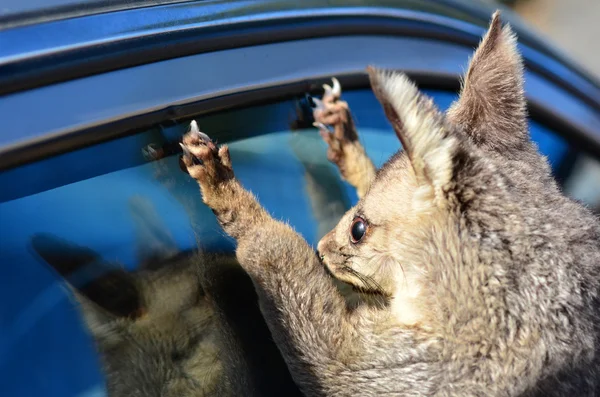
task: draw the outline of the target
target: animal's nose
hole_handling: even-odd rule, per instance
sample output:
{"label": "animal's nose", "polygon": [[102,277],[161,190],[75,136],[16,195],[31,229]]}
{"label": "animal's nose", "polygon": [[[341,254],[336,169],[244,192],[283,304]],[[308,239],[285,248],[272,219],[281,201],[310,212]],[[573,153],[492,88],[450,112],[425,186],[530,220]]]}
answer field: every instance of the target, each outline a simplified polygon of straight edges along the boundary
{"label": "animal's nose", "polygon": [[320,240],[317,245],[317,251],[320,256],[323,255],[326,249],[327,244],[331,239],[334,231],[332,230],[324,236]]}
{"label": "animal's nose", "polygon": [[322,239],[318,242],[317,249],[317,253],[320,255],[322,255],[323,250],[324,246],[324,240]]}

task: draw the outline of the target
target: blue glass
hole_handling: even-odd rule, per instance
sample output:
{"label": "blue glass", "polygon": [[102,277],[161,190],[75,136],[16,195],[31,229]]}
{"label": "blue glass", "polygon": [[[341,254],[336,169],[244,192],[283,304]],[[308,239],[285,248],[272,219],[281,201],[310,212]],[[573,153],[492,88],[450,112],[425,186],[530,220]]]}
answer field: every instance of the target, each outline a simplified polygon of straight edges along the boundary
{"label": "blue glass", "polygon": [[[119,261],[132,270],[138,264],[135,252],[136,228],[128,206],[132,199],[141,198],[154,206],[162,222],[183,250],[196,248],[198,240],[204,249],[233,249],[233,242],[223,234],[209,209],[202,204],[197,184],[179,169],[178,154],[149,163],[141,150],[151,143],[164,143],[177,140],[187,130],[187,122],[176,125],[157,127],[141,133],[30,164],[0,174],[0,264],[2,271],[0,294],[4,304],[0,306],[0,388],[5,396],[81,396],[92,391],[103,392],[103,380],[91,339],[85,331],[77,311],[60,279],[30,248],[30,237],[39,232],[50,233],[101,253],[106,259]],[[313,245],[357,199],[354,190],[340,180],[337,169],[327,161],[325,145],[314,128],[290,132],[289,124],[296,114],[295,101],[282,102],[206,116],[198,120],[202,129],[220,141],[229,143],[236,175],[274,217],[287,221]],[[369,89],[344,92],[354,115],[361,139],[369,155],[379,168],[401,145],[386,120],[379,104]],[[544,126],[531,122],[531,135],[553,166],[558,168],[568,149],[568,144]],[[445,110],[456,97],[456,93],[436,90],[424,90]],[[336,213],[318,215],[314,209],[318,199],[336,203]]]}

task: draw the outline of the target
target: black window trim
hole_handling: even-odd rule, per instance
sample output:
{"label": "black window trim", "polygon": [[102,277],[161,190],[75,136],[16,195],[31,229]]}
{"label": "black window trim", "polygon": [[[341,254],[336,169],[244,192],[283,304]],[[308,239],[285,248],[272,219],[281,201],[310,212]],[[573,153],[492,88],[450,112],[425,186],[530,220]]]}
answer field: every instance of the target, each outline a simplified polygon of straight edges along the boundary
{"label": "black window trim", "polygon": [[[176,120],[232,108],[301,95],[306,92],[319,93],[321,83],[330,78],[330,71],[319,70],[317,62],[314,67],[300,73],[302,77],[291,80],[278,77],[258,88],[249,86],[239,87],[228,92],[209,92],[200,100],[176,103],[164,103],[158,110],[139,109],[138,114],[121,114],[107,115],[106,119],[89,126],[73,124],[64,126],[63,132],[52,136],[44,132],[42,119],[39,134],[33,139],[11,146],[0,147],[0,171],[47,157],[131,134],[153,125],[169,120]],[[529,98],[530,112],[532,117],[563,132],[568,139],[580,145],[587,152],[600,156],[600,131],[594,130],[594,124],[588,126],[579,124],[568,116],[559,114],[556,108],[551,108],[535,99]],[[445,70],[439,65],[417,72],[402,66],[402,57],[388,56],[387,66],[393,65],[395,69],[400,69],[412,76],[418,83],[430,86],[458,88],[458,74],[453,70]],[[339,69],[343,72],[335,75],[346,85],[356,88],[365,88],[369,85],[363,71]],[[218,57],[219,53],[198,54],[189,62],[200,62],[203,57]],[[121,71],[116,71],[94,77],[105,79],[110,86],[110,79]],[[461,54],[456,54],[457,61],[456,70],[466,61]],[[408,38],[391,38],[400,44]],[[22,94],[37,95],[34,90]],[[277,65],[277,67],[285,69],[288,65]],[[447,43],[435,42],[439,45],[451,45]],[[541,79],[542,84],[553,85]],[[86,84],[86,79],[82,79],[80,83]],[[19,125],[17,119],[13,125]],[[423,40],[423,45],[430,42]],[[293,43],[282,43],[287,46]],[[530,78],[535,75],[529,72]],[[341,58],[340,65],[345,61]],[[78,100],[75,96],[71,100]]]}
{"label": "black window trim", "polygon": [[[268,106],[290,100],[298,104],[305,105],[306,94],[320,95],[322,84],[331,82],[325,78],[317,78],[255,90],[245,91],[201,101],[180,105],[107,124],[87,130],[88,133],[98,133],[106,137],[99,143],[147,132],[152,129],[166,127],[175,124],[185,124],[193,118],[201,118],[205,116],[214,116],[224,112],[229,112],[259,106]],[[422,89],[431,89],[443,91],[456,91],[461,87],[456,75],[428,74],[416,72],[407,72],[408,76]],[[552,129],[558,129],[577,136],[577,127],[562,118],[556,118],[543,106],[530,100],[529,107],[531,119],[546,126],[552,125]],[[576,153],[589,150],[575,138],[570,143],[567,156],[561,163],[556,178],[560,182],[570,174]],[[364,73],[342,75],[340,79],[346,92],[370,90],[368,78]],[[47,187],[20,186],[15,193],[3,192],[0,202],[8,201],[47,190]],[[249,135],[244,131],[232,138],[228,137],[226,142],[234,142],[241,137],[247,138],[270,134],[273,130],[254,131]],[[142,165],[151,160],[129,159],[128,167]],[[167,141],[169,150],[181,151],[176,143]],[[97,174],[89,175],[84,178],[97,176],[115,170],[105,169]],[[74,150],[94,145],[88,142]],[[310,128],[307,123],[299,128]],[[69,180],[65,183],[72,183],[76,180]]]}

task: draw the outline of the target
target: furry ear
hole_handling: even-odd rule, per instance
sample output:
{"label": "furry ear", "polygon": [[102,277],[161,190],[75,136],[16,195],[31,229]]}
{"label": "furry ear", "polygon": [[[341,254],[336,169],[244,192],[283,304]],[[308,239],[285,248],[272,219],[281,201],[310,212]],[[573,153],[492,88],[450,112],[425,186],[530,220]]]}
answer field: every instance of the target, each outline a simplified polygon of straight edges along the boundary
{"label": "furry ear", "polygon": [[456,163],[456,157],[463,152],[459,136],[453,131],[453,127],[447,123],[444,116],[435,106],[432,100],[419,92],[417,88],[404,74],[380,70],[369,66],[368,71],[372,89],[382,105],[387,116],[410,159],[413,168],[420,184],[428,184],[433,187],[436,194],[441,193],[452,180]]}
{"label": "furry ear", "polygon": [[447,112],[448,120],[463,129],[473,140],[479,146],[502,152],[520,149],[528,140],[526,106],[523,85],[523,69],[521,57],[516,46],[516,37],[509,26],[502,27],[499,10],[493,14],[490,26],[471,60],[467,73],[463,78],[462,88],[460,96]]}
{"label": "furry ear", "polygon": [[143,313],[142,297],[133,275],[114,265],[103,261],[96,253],[89,249],[75,245],[59,238],[48,234],[37,234],[32,237],[31,242],[33,250],[62,276],[73,291],[82,308],[85,319],[92,331],[109,321],[119,318],[126,318],[135,319]]}

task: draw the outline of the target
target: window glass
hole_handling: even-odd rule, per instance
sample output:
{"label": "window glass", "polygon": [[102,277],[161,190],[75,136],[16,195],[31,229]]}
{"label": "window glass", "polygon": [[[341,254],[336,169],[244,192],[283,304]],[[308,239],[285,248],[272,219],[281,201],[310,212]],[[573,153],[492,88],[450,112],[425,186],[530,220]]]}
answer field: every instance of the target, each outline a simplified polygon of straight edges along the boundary
{"label": "window glass", "polygon": [[[42,233],[50,234],[94,250],[107,260],[119,262],[127,269],[134,269],[139,265],[138,250],[144,231],[140,231],[137,207],[144,206],[181,250],[195,249],[198,245],[207,250],[233,250],[233,243],[220,229],[211,211],[202,204],[197,185],[180,168],[177,142],[188,127],[188,122],[164,124],[134,135],[61,155],[0,173],[0,265],[2,269],[0,317],[0,388],[6,396],[89,396],[104,392],[103,378],[91,339],[62,280],[32,249],[32,236]],[[336,224],[340,216],[357,200],[353,189],[340,180],[337,169],[327,161],[325,145],[314,128],[290,130],[297,115],[296,100],[223,112],[198,118],[200,127],[219,142],[228,142],[237,177],[275,217],[287,221],[313,245]],[[592,206],[600,207],[600,175],[598,162],[572,149],[566,141],[541,124],[531,121],[531,136],[549,160],[568,193]],[[353,112],[362,142],[377,168],[401,147],[370,90],[356,90],[343,93]],[[436,90],[425,90],[443,110],[455,99],[456,93]],[[157,161],[148,160],[162,150],[171,154]]]}
{"label": "window glass", "polygon": [[568,177],[564,183],[564,188],[567,194],[576,199],[586,204],[587,206],[598,214],[600,214],[600,162],[590,156],[583,154],[575,155],[572,167],[569,171]]}

